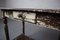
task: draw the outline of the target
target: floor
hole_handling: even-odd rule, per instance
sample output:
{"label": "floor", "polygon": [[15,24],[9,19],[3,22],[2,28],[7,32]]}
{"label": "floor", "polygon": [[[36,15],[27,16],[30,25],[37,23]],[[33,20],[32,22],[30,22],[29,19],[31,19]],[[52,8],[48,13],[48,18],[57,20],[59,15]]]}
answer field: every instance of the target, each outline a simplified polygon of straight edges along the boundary
{"label": "floor", "polygon": [[[26,26],[25,32],[26,34],[25,35],[29,37],[34,39],[35,40],[58,40],[60,33],[60,31],[55,30],[46,28],[41,25],[37,26],[39,25],[32,24],[27,22],[25,22],[25,28]],[[10,40],[12,40],[18,36],[22,34],[22,22],[21,21],[17,21],[10,19],[8,19],[8,23],[9,31]],[[6,40],[4,30],[3,21],[4,20],[0,19],[0,40]]]}

